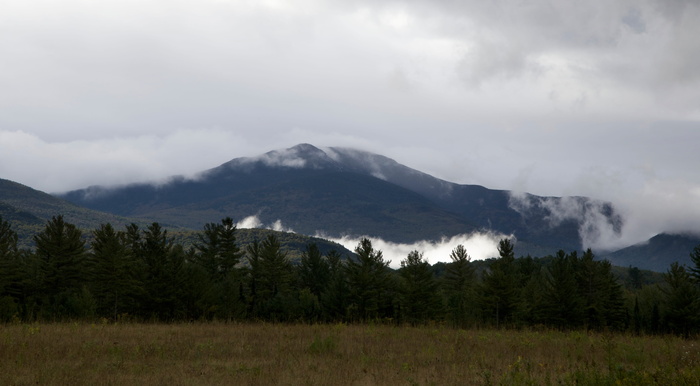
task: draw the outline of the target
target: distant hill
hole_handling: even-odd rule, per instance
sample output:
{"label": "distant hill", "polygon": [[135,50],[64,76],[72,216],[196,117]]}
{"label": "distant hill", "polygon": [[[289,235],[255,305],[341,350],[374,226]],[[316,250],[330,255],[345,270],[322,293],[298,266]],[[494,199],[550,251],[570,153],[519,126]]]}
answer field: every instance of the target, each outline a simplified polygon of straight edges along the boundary
{"label": "distant hill", "polygon": [[[26,245],[34,234],[42,229],[45,224],[52,216],[63,215],[65,220],[83,229],[95,229],[101,224],[110,222],[116,226],[126,225],[134,221],[120,216],[88,209],[18,183],[0,178],[0,217],[11,223],[14,230],[19,234],[22,244]],[[137,222],[145,224],[140,218]]]}
{"label": "distant hill", "polygon": [[676,262],[689,266],[694,266],[689,256],[694,247],[700,245],[700,236],[694,235],[682,235],[660,234],[653,237],[646,242],[627,247],[606,255],[604,257],[611,261],[612,264],[620,266],[631,266],[659,272],[664,272],[668,270],[671,263]]}
{"label": "distant hill", "polygon": [[[555,219],[550,209],[560,198],[525,195],[525,205],[513,206],[511,192],[488,189],[480,186],[454,184],[407,167],[381,155],[339,147],[320,149],[308,144],[302,144],[288,149],[272,151],[257,157],[234,159],[218,167],[203,172],[193,180],[175,176],[166,184],[137,184],[113,187],[94,186],[58,196],[78,205],[118,215],[152,220],[183,227],[198,229],[207,222],[214,222],[225,216],[241,219],[256,214],[263,223],[270,224],[277,220],[297,232],[312,235],[321,232],[329,236],[356,235],[373,236],[396,242],[412,242],[418,240],[430,240],[481,230],[495,231],[507,235],[513,234],[521,241],[518,253],[581,249],[581,220],[574,218]],[[601,215],[613,224],[622,223],[610,204],[591,205],[595,201],[584,197],[568,198],[578,203],[583,211],[606,209]]]}

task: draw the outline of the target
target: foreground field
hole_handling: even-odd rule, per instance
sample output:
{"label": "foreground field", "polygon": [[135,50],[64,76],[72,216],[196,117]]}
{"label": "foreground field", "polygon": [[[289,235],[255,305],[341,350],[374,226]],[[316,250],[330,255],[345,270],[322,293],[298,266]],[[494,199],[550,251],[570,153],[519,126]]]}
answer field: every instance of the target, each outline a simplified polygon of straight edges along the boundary
{"label": "foreground field", "polygon": [[700,346],[698,341],[669,337],[637,337],[624,335],[545,331],[460,330],[438,327],[412,328],[408,327],[339,325],[211,324],[162,325],[142,324],[62,324],[0,325],[0,385],[45,384],[157,384],[170,385],[259,384],[367,385],[378,384],[434,385],[481,384],[675,384],[700,384]]}

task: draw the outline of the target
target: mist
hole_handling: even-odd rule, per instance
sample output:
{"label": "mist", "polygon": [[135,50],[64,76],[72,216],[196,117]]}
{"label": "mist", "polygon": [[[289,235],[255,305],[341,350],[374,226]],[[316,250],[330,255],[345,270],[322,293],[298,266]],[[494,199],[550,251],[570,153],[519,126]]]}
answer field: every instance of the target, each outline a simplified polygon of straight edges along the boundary
{"label": "mist", "polygon": [[[322,232],[317,232],[316,237],[335,242],[353,252],[363,237],[370,240],[374,249],[382,252],[384,260],[389,262],[390,267],[396,269],[400,268],[401,261],[405,259],[411,251],[417,250],[424,253],[424,257],[431,265],[440,262],[451,262],[450,254],[455,247],[460,244],[464,246],[472,260],[482,260],[498,256],[498,243],[503,239],[513,239],[512,235],[506,235],[490,232],[477,232],[449,237],[444,237],[438,241],[423,240],[412,243],[397,243],[386,241],[380,238],[367,236],[354,236],[332,237],[328,236]],[[268,224],[262,223],[256,214],[243,219],[236,224],[238,229],[250,229],[257,228],[294,233],[293,229],[286,227],[280,219]]]}

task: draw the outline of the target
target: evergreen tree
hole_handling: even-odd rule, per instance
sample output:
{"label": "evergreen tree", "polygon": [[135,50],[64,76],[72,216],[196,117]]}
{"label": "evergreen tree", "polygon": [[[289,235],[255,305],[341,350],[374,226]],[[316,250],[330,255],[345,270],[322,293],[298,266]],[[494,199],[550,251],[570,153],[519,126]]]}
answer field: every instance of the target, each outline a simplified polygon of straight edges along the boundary
{"label": "evergreen tree", "polygon": [[246,247],[247,258],[249,267],[248,268],[247,277],[248,291],[247,302],[248,306],[247,313],[250,318],[256,318],[260,316],[260,310],[261,306],[258,291],[259,284],[262,274],[262,267],[261,260],[262,248],[260,242],[255,240]]}
{"label": "evergreen tree", "polygon": [[292,300],[291,296],[292,268],[286,253],[281,250],[280,242],[274,234],[270,234],[260,245],[260,252],[259,256],[260,268],[260,273],[257,290],[259,299],[264,311],[264,316],[272,320],[280,320],[285,318],[286,311],[289,311]]}
{"label": "evergreen tree", "polygon": [[515,261],[513,245],[508,239],[504,239],[499,242],[498,250],[500,257],[491,263],[488,271],[484,272],[482,281],[483,283],[483,295],[482,300],[486,313],[494,318],[497,327],[504,323],[514,322],[512,317],[515,312],[518,301],[518,278],[515,266]]}
{"label": "evergreen tree", "polygon": [[214,223],[206,224],[202,233],[198,234],[198,243],[194,245],[195,250],[192,254],[192,260],[204,270],[207,276],[203,283],[199,283],[200,292],[199,307],[205,311],[205,316],[215,316],[230,319],[241,314],[242,306],[240,289],[242,277],[241,269],[236,267],[244,254],[237,245],[235,236],[236,228],[231,218],[227,217],[222,220],[220,224]]}
{"label": "evergreen tree", "polygon": [[423,254],[414,250],[409,253],[406,259],[401,261],[401,269],[398,271],[402,279],[401,284],[401,309],[406,321],[414,325],[420,323],[435,319],[441,307],[438,291],[438,284],[434,277],[429,264],[423,257]]}
{"label": "evergreen tree", "polygon": [[243,255],[236,242],[236,227],[230,217],[222,219],[221,224],[213,223],[206,224],[202,233],[198,234],[198,243],[194,244],[197,252],[194,258],[196,263],[202,266],[214,282],[222,281],[235,271]]}
{"label": "evergreen tree", "polygon": [[700,322],[700,294],[696,286],[694,285],[690,276],[683,266],[674,262],[664,277],[668,287],[665,289],[667,313],[666,314],[666,321],[670,330],[675,333],[687,336],[698,331],[698,322]]}
{"label": "evergreen tree", "polygon": [[142,294],[140,298],[142,315],[163,320],[172,320],[183,313],[183,305],[181,299],[185,259],[185,254],[181,246],[174,248],[172,243],[168,239],[167,231],[156,222],[151,224],[142,233],[142,237],[136,237],[134,232],[137,228],[127,228],[127,239],[140,262],[139,273],[139,286]]}
{"label": "evergreen tree", "polygon": [[583,317],[582,300],[578,290],[576,278],[572,261],[576,259],[576,255],[568,256],[561,249],[554,258],[552,262],[546,270],[542,303],[542,316],[545,322],[559,328],[570,328],[577,327],[581,324]]}
{"label": "evergreen tree", "polygon": [[299,267],[299,277],[302,288],[308,288],[312,294],[319,298],[327,287],[330,273],[330,267],[328,262],[322,255],[316,244],[312,243],[307,245],[306,249],[302,254]]}
{"label": "evergreen tree", "polygon": [[132,307],[137,284],[134,275],[136,267],[133,257],[129,252],[126,242],[126,234],[115,230],[111,224],[102,224],[99,228],[93,231],[92,251],[90,256],[93,284],[93,293],[96,299],[98,310],[102,315],[106,315],[116,320],[119,315]]}
{"label": "evergreen tree", "polygon": [[689,268],[691,278],[695,282],[697,286],[700,286],[700,245],[694,247],[694,248],[690,255],[693,266]]}
{"label": "evergreen tree", "polygon": [[83,290],[82,286],[86,283],[84,265],[86,255],[85,242],[80,231],[72,224],[65,222],[62,216],[54,216],[46,225],[43,231],[36,235],[34,239],[36,246],[35,254],[37,261],[40,293],[49,308],[44,308],[45,316],[52,316],[58,318],[87,315],[93,312],[94,304],[91,304],[90,293]]}
{"label": "evergreen tree", "polygon": [[6,322],[10,320],[19,313],[19,304],[21,300],[23,275],[22,264],[20,254],[17,246],[18,238],[17,233],[12,230],[10,224],[0,217],[0,322]]}
{"label": "evergreen tree", "polygon": [[374,249],[369,239],[362,238],[355,250],[358,259],[348,259],[347,264],[347,275],[350,292],[350,300],[354,316],[362,320],[383,317],[390,317],[391,299],[388,299],[390,278],[387,271],[388,263],[383,258],[382,252]]}
{"label": "evergreen tree", "polygon": [[323,256],[315,243],[307,245],[306,249],[302,254],[298,270],[301,287],[300,298],[300,304],[304,318],[311,321],[317,321],[322,315],[321,305],[322,294],[326,291],[330,277],[330,267],[327,259]]}
{"label": "evergreen tree", "polygon": [[446,270],[444,280],[444,290],[446,295],[448,311],[448,316],[454,325],[464,327],[471,318],[470,316],[474,314],[475,288],[475,279],[476,281],[475,269],[467,252],[464,246],[460,244],[452,250],[450,257],[452,262],[446,266]]}
{"label": "evergreen tree", "polygon": [[327,319],[337,321],[343,320],[346,316],[347,310],[349,303],[349,290],[346,273],[346,267],[339,253],[335,250],[331,250],[326,256],[329,268],[328,283],[326,289],[321,296],[321,303]]}

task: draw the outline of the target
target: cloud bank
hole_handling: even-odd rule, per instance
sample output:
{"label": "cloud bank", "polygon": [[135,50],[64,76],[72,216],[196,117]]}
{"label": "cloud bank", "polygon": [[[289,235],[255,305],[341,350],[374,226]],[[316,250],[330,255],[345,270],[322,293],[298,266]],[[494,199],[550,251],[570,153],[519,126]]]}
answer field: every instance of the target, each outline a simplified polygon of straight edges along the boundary
{"label": "cloud bank", "polygon": [[0,176],[49,192],[167,178],[177,174],[192,175],[237,157],[254,156],[300,143],[357,148],[378,153],[445,180],[551,196],[584,195],[613,202],[626,219],[621,234],[607,239],[604,232],[590,243],[611,246],[639,240],[662,231],[700,230],[700,176],[695,169],[700,160],[700,22],[700,3],[692,1],[649,0],[594,0],[585,2],[440,0],[386,1],[297,1],[292,5],[279,1],[197,0],[99,1],[9,1],[0,5],[0,112]]}
{"label": "cloud bank", "polygon": [[[438,241],[419,241],[409,244],[388,242],[379,238],[368,237],[371,241],[374,249],[382,251],[384,260],[390,262],[389,266],[395,269],[400,268],[401,261],[405,259],[411,251],[417,250],[424,253],[424,258],[431,264],[442,262],[451,262],[450,254],[457,245],[464,245],[472,260],[482,260],[498,256],[498,241],[511,236],[482,232],[476,232],[471,234],[464,234],[442,239]],[[330,238],[324,235],[323,238],[336,242],[353,252],[362,238],[345,236],[340,238]]]}

